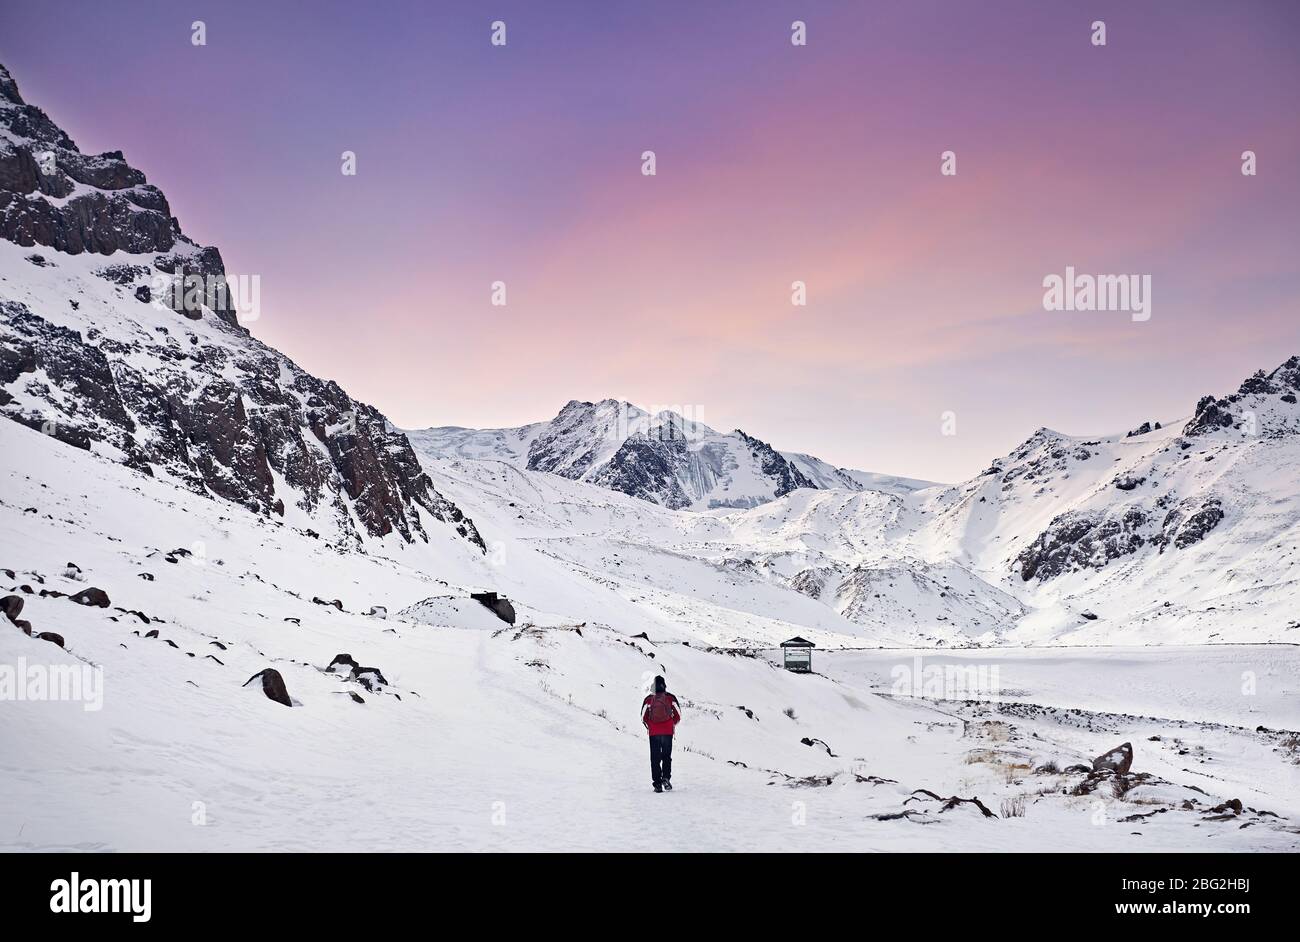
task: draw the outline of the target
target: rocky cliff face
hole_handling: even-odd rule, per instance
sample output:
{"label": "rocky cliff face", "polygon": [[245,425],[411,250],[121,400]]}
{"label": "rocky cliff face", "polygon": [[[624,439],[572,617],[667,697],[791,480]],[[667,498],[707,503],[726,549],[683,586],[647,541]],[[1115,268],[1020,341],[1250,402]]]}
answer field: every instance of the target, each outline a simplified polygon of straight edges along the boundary
{"label": "rocky cliff face", "polygon": [[[117,152],[88,156],[38,108],[24,102],[8,72],[0,68],[0,414],[79,448],[90,449],[151,475],[165,476],[192,490],[232,501],[256,513],[281,517],[345,544],[396,533],[405,540],[427,539],[424,517],[448,526],[480,551],[485,544],[471,521],[435,489],[403,433],[395,431],[374,408],[351,399],[337,384],[317,378],[249,335],[238,319],[232,293],[224,291],[226,270],[217,249],[199,246],[183,234],[163,194]],[[186,304],[182,293],[158,293],[160,277],[202,279],[199,304]]]}

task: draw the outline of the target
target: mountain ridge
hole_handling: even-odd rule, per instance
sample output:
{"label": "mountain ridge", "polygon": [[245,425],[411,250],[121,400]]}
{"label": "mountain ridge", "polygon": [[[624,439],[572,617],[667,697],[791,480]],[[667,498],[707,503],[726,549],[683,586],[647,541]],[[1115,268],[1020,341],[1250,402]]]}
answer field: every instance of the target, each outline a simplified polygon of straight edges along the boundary
{"label": "mountain ridge", "polygon": [[839,468],[803,452],[779,451],[765,441],[738,429],[723,433],[671,410],[647,411],[627,401],[610,398],[597,401],[569,400],[552,419],[511,428],[485,429],[445,426],[406,431],[420,452],[430,456],[504,460],[527,470],[548,472],[616,490],[672,509],[719,510],[753,507],[801,488],[875,489],[901,493],[932,486],[934,482]]}
{"label": "mountain ridge", "polygon": [[[73,447],[95,451],[147,475],[163,475],[187,489],[233,502],[261,515],[286,519],[332,541],[354,544],[396,533],[403,541],[428,539],[421,515],[448,526],[482,552],[487,548],[472,521],[435,489],[404,436],[391,430],[379,411],[348,396],[335,382],[320,380],[251,335],[239,319],[220,253],[185,236],[164,195],[117,151],[88,156],[40,109],[24,101],[11,74],[0,64],[0,416],[39,429]],[[157,293],[159,281],[185,289]]]}

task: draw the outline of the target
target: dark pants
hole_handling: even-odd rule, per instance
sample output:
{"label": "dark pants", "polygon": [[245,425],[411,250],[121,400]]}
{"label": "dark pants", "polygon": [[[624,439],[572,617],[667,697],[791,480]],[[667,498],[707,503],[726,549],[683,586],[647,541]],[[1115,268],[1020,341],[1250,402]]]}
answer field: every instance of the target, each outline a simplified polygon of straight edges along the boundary
{"label": "dark pants", "polygon": [[649,736],[652,778],[652,783],[658,785],[663,782],[671,780],[671,754],[673,738],[672,734]]}

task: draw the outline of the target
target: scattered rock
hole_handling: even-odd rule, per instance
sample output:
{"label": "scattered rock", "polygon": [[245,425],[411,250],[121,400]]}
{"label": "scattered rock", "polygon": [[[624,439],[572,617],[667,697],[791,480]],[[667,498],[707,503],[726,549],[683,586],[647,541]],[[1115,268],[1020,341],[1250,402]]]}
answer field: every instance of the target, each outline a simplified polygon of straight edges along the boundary
{"label": "scattered rock", "polygon": [[110,600],[107,594],[99,588],[89,587],[69,597],[75,603],[87,606],[107,608],[110,604]]}
{"label": "scattered rock", "polygon": [[966,804],[974,806],[986,818],[993,818],[998,817],[984,805],[978,797],[962,798],[955,796],[944,798],[926,789],[918,789],[913,791],[911,795],[902,803],[907,804],[912,801],[922,800],[916,796],[923,796],[942,803],[940,814]]}
{"label": "scattered rock", "polygon": [[1133,750],[1130,743],[1126,742],[1093,760],[1091,772],[1109,770],[1121,775],[1127,774],[1130,770],[1133,760]]}
{"label": "scattered rock", "polygon": [[348,653],[340,653],[333,658],[326,670],[333,673],[342,673],[350,676],[358,669],[359,665]]}
{"label": "scattered rock", "polygon": [[471,598],[488,608],[501,620],[512,626],[516,623],[516,613],[510,601],[494,592],[479,592],[471,594]]}
{"label": "scattered rock", "polygon": [[327,668],[328,672],[342,675],[361,684],[370,692],[375,692],[382,686],[388,686],[388,681],[378,668],[361,666],[347,652],[336,655]]}
{"label": "scattered rock", "polygon": [[837,757],[836,755],[824,741],[814,738],[805,737],[801,739],[801,743],[807,746],[814,746],[818,745],[822,746],[830,757]]}
{"label": "scattered rock", "polygon": [[246,686],[260,679],[262,691],[269,699],[289,707],[293,705],[282,677],[278,670],[271,668],[267,668],[250,677],[242,686]]}
{"label": "scattered rock", "polygon": [[24,599],[20,596],[14,595],[10,595],[0,599],[0,611],[12,622],[16,622],[18,617],[22,610],[24,605]]}
{"label": "scattered rock", "polygon": [[354,678],[371,693],[375,692],[379,687],[389,685],[379,668],[369,667],[358,667],[354,673]]}
{"label": "scattered rock", "polygon": [[897,780],[893,780],[877,776],[873,774],[865,776],[854,772],[854,777],[856,782],[861,783],[872,784],[873,786],[883,784],[897,784]]}
{"label": "scattered rock", "polygon": [[371,607],[367,614],[367,615],[380,618],[386,618],[388,613],[385,606],[376,605]]}
{"label": "scattered rock", "polygon": [[1233,815],[1240,815],[1243,810],[1243,804],[1239,799],[1233,798],[1218,805],[1208,810],[1206,814]]}
{"label": "scattered rock", "polygon": [[34,637],[57,644],[59,647],[64,648],[65,644],[63,636],[53,632],[42,632]]}

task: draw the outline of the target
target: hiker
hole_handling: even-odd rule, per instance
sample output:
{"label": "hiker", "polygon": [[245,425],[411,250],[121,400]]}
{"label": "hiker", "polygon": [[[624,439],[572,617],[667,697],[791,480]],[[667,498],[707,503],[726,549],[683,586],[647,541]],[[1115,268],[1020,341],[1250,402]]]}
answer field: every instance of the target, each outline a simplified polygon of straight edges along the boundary
{"label": "hiker", "polygon": [[657,793],[672,789],[671,778],[671,755],[674,727],[682,719],[678,699],[666,690],[666,682],[663,676],[655,676],[654,681],[654,692],[643,700],[641,716],[649,734],[649,739],[653,790]]}

